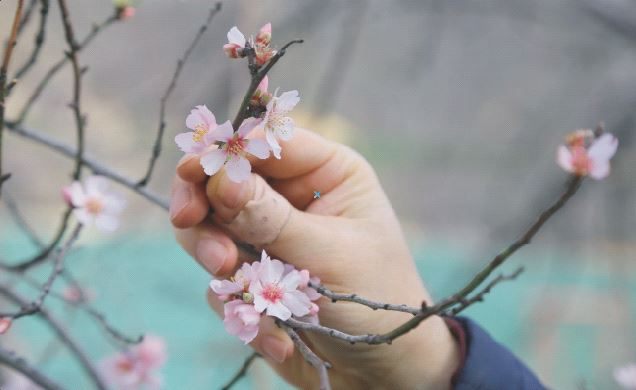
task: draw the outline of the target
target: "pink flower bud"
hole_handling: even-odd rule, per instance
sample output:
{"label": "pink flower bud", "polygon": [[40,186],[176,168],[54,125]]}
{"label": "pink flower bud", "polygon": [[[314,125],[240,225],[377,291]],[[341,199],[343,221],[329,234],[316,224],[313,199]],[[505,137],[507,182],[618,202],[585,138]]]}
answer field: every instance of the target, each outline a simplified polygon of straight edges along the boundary
{"label": "pink flower bud", "polygon": [[12,319],[7,317],[4,317],[0,318],[0,335],[5,333],[8,331],[12,324]]}
{"label": "pink flower bud", "polygon": [[273,56],[273,55],[277,52],[269,47],[263,47],[257,46],[255,49],[255,59],[257,64],[259,65],[263,65],[269,61]]}
{"label": "pink flower bud", "polygon": [[135,15],[136,11],[135,7],[129,6],[124,6],[117,9],[117,16],[119,20],[123,21],[131,19]]}
{"label": "pink flower bud", "polygon": [[69,206],[73,206],[72,201],[72,188],[71,186],[67,186],[62,189],[61,193],[64,200]]}
{"label": "pink flower bud", "polygon": [[262,27],[256,37],[255,41],[256,45],[267,46],[270,44],[271,40],[271,23],[267,23]]}

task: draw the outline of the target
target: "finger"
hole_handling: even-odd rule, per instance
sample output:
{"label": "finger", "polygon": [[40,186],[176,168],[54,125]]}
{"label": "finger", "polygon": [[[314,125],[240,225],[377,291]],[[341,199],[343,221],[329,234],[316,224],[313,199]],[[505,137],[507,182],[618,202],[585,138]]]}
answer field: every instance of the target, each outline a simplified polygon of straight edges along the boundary
{"label": "finger", "polygon": [[175,229],[176,239],[185,250],[207,271],[212,275],[219,277],[224,277],[233,274],[240,265],[240,261],[237,248],[233,241],[223,232],[218,228],[208,224],[203,224],[192,228],[184,229]]}
{"label": "finger", "polygon": [[178,228],[186,228],[200,223],[207,215],[209,208],[209,204],[206,197],[204,186],[187,182],[176,176],[173,183],[170,207],[170,219],[173,225]]}
{"label": "finger", "polygon": [[[273,363],[282,363],[292,356],[294,351],[294,347],[293,343],[285,331],[277,326],[272,317],[263,316],[259,324],[259,330],[257,335],[254,340],[250,342],[250,346]],[[209,306],[223,319],[223,304],[209,288],[207,291],[207,298]]]}
{"label": "finger", "polygon": [[207,190],[208,199],[215,211],[212,218],[215,224],[238,240],[266,250],[272,255],[277,255],[302,268],[322,249],[327,241],[334,242],[339,230],[333,220],[329,217],[304,213],[296,209],[280,194],[271,188],[260,175],[252,174],[248,180],[241,183],[235,183],[229,180],[223,169],[208,181]]}
{"label": "finger", "polygon": [[192,154],[187,154],[182,157],[177,166],[176,170],[179,177],[185,181],[192,183],[200,183],[206,180],[207,176],[203,170],[200,164],[199,160],[199,156]]}

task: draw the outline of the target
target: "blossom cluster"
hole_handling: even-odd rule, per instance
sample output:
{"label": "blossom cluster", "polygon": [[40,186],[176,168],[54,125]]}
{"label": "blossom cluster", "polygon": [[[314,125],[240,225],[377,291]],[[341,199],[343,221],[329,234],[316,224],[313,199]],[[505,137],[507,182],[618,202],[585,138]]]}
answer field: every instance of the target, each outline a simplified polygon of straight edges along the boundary
{"label": "blossom cluster", "polygon": [[224,324],[226,329],[230,334],[238,336],[243,342],[248,343],[254,339],[258,333],[260,319],[265,315],[275,317],[283,321],[293,317],[303,321],[318,323],[318,307],[314,302],[322,296],[317,291],[309,286],[309,282],[320,283],[319,279],[315,277],[311,278],[308,270],[297,270],[292,266],[270,258],[263,250],[261,260],[249,264],[245,262],[230,280],[214,280],[210,281],[210,287],[224,303]]}
{"label": "blossom cluster", "polygon": [[126,204],[125,200],[118,194],[110,191],[108,180],[101,176],[90,176],[85,179],[83,183],[76,181],[62,189],[62,195],[67,204],[73,207],[73,213],[76,219],[83,225],[95,225],[99,230],[111,232],[117,229],[119,225],[119,221],[118,217],[124,208]]}
{"label": "blossom cluster", "polygon": [[557,162],[561,168],[568,172],[581,177],[589,176],[594,179],[599,180],[608,176],[610,172],[610,160],[616,152],[618,145],[618,141],[612,134],[606,133],[601,135],[597,138],[591,129],[581,129],[568,134],[566,138],[566,145],[561,145],[558,150],[557,157]]}
{"label": "blossom cluster", "polygon": [[167,354],[164,340],[158,336],[152,335],[146,335],[142,342],[132,347],[127,350],[108,357],[104,359],[100,362],[100,371],[102,375],[112,388],[119,390],[138,390],[142,389],[153,390],[161,389],[162,385],[162,378],[159,373],[159,371],[165,363],[167,359]]}
{"label": "blossom cluster", "polygon": [[[207,175],[215,175],[223,166],[229,179],[238,183],[245,181],[250,177],[251,165],[248,159],[251,155],[261,160],[268,158],[271,151],[276,158],[280,160],[282,147],[279,141],[288,141],[293,137],[294,121],[287,115],[298,103],[300,99],[297,90],[285,92],[278,96],[276,90],[273,94],[268,91],[269,80],[266,74],[249,100],[248,111],[251,116],[241,122],[238,128],[234,128],[230,120],[218,125],[215,116],[205,105],[196,106],[186,118],[185,126],[191,130],[177,135],[175,141],[178,147],[185,153],[198,155],[204,171]],[[228,34],[229,43],[224,46],[224,50],[231,59],[245,57],[247,49],[254,50],[255,66],[263,66],[277,52],[270,47],[271,37],[271,27],[269,23],[262,27],[256,38],[250,38],[249,43],[237,28],[233,27]]]}

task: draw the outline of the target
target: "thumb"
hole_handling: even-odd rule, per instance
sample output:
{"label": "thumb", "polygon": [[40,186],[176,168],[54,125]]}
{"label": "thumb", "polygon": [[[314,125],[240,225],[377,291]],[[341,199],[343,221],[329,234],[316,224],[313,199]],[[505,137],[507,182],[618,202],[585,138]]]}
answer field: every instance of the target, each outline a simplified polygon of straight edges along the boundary
{"label": "thumb", "polygon": [[259,175],[252,173],[249,179],[241,183],[232,182],[223,170],[208,180],[206,193],[214,211],[212,219],[214,223],[238,240],[254,246],[257,250],[264,249],[269,253],[304,269],[311,259],[316,257],[316,252],[324,250],[325,243],[334,242],[336,225],[334,217],[311,214],[300,211],[292,206],[288,200],[275,190]]}

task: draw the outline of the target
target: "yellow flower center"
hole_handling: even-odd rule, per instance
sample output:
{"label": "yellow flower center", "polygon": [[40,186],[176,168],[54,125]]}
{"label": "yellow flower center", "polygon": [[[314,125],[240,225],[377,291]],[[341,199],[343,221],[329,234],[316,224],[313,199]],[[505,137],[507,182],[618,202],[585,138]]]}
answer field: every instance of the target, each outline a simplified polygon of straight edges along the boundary
{"label": "yellow flower center", "polygon": [[204,125],[200,124],[198,124],[197,126],[196,124],[193,134],[193,141],[198,143],[202,142],[204,136],[207,134],[208,130]]}
{"label": "yellow flower center", "polygon": [[85,206],[86,210],[91,214],[95,215],[100,214],[104,207],[104,204],[102,200],[98,198],[94,197],[92,197],[86,200]]}

